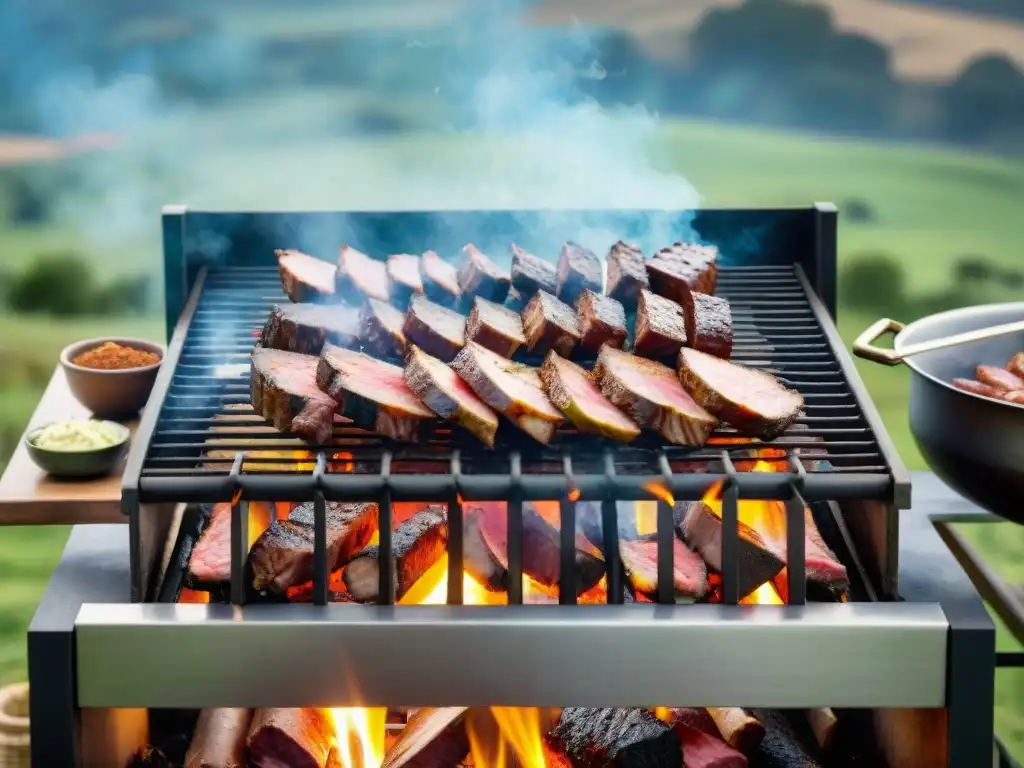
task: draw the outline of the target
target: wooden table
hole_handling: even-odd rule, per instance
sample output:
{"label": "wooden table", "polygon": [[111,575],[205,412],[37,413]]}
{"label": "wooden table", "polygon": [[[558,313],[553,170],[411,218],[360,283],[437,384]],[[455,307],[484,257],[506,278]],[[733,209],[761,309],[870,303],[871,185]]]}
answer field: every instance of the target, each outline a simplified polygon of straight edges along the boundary
{"label": "wooden table", "polygon": [[[120,511],[122,465],[108,476],[84,480],[61,480],[53,478],[40,469],[31,459],[23,442],[20,441],[0,481],[0,525],[40,525],[126,523],[127,519]],[[76,418],[91,418],[90,412],[78,402],[70,392],[63,369],[58,365],[31,419],[28,430],[52,421]],[[128,426],[134,436],[137,422],[129,422]]]}

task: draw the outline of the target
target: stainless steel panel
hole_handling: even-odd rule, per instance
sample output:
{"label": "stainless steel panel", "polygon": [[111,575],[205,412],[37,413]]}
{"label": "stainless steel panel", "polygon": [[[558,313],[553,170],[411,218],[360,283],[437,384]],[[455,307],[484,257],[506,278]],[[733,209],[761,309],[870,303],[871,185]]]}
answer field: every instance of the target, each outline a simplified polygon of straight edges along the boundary
{"label": "stainless steel panel", "polygon": [[623,706],[936,707],[944,705],[948,623],[938,604],[881,603],[790,606],[527,606],[512,608],[427,606],[411,607],[278,605],[237,608],[219,605],[82,605],[76,623],[76,648],[80,707],[216,707],[393,705]]}

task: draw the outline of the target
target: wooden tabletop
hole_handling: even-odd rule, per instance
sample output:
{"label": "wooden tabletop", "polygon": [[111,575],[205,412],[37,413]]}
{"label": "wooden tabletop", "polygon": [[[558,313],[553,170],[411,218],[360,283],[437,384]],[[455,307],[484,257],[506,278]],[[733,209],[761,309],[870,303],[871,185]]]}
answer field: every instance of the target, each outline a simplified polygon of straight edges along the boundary
{"label": "wooden tabletop", "polygon": [[[31,460],[23,441],[20,441],[0,480],[0,525],[48,525],[73,524],[127,523],[120,507],[122,464],[109,476],[84,480],[59,480],[48,475]],[[48,422],[67,419],[92,417],[90,412],[78,402],[70,392],[63,369],[58,365],[30,421],[27,431]],[[134,436],[137,422],[129,422],[128,426]]]}

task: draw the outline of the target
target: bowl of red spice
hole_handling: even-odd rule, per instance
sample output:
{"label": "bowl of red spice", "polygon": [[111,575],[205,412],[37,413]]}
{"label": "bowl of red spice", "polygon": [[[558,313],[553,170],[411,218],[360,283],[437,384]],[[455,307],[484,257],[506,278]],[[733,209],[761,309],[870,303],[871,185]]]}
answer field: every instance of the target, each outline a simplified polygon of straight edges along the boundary
{"label": "bowl of red spice", "polygon": [[140,339],[124,338],[104,338],[81,341],[64,348],[60,358],[71,392],[80,403],[101,418],[119,420],[132,419],[144,407],[149,397],[164,356],[164,349],[161,345]]}

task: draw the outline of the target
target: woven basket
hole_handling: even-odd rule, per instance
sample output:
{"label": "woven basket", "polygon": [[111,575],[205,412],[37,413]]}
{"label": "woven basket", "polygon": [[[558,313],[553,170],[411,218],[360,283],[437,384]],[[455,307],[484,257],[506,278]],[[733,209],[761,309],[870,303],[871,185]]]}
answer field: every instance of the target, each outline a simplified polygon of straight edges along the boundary
{"label": "woven basket", "polygon": [[29,687],[27,683],[19,683],[0,690],[0,768],[30,768],[29,698]]}

